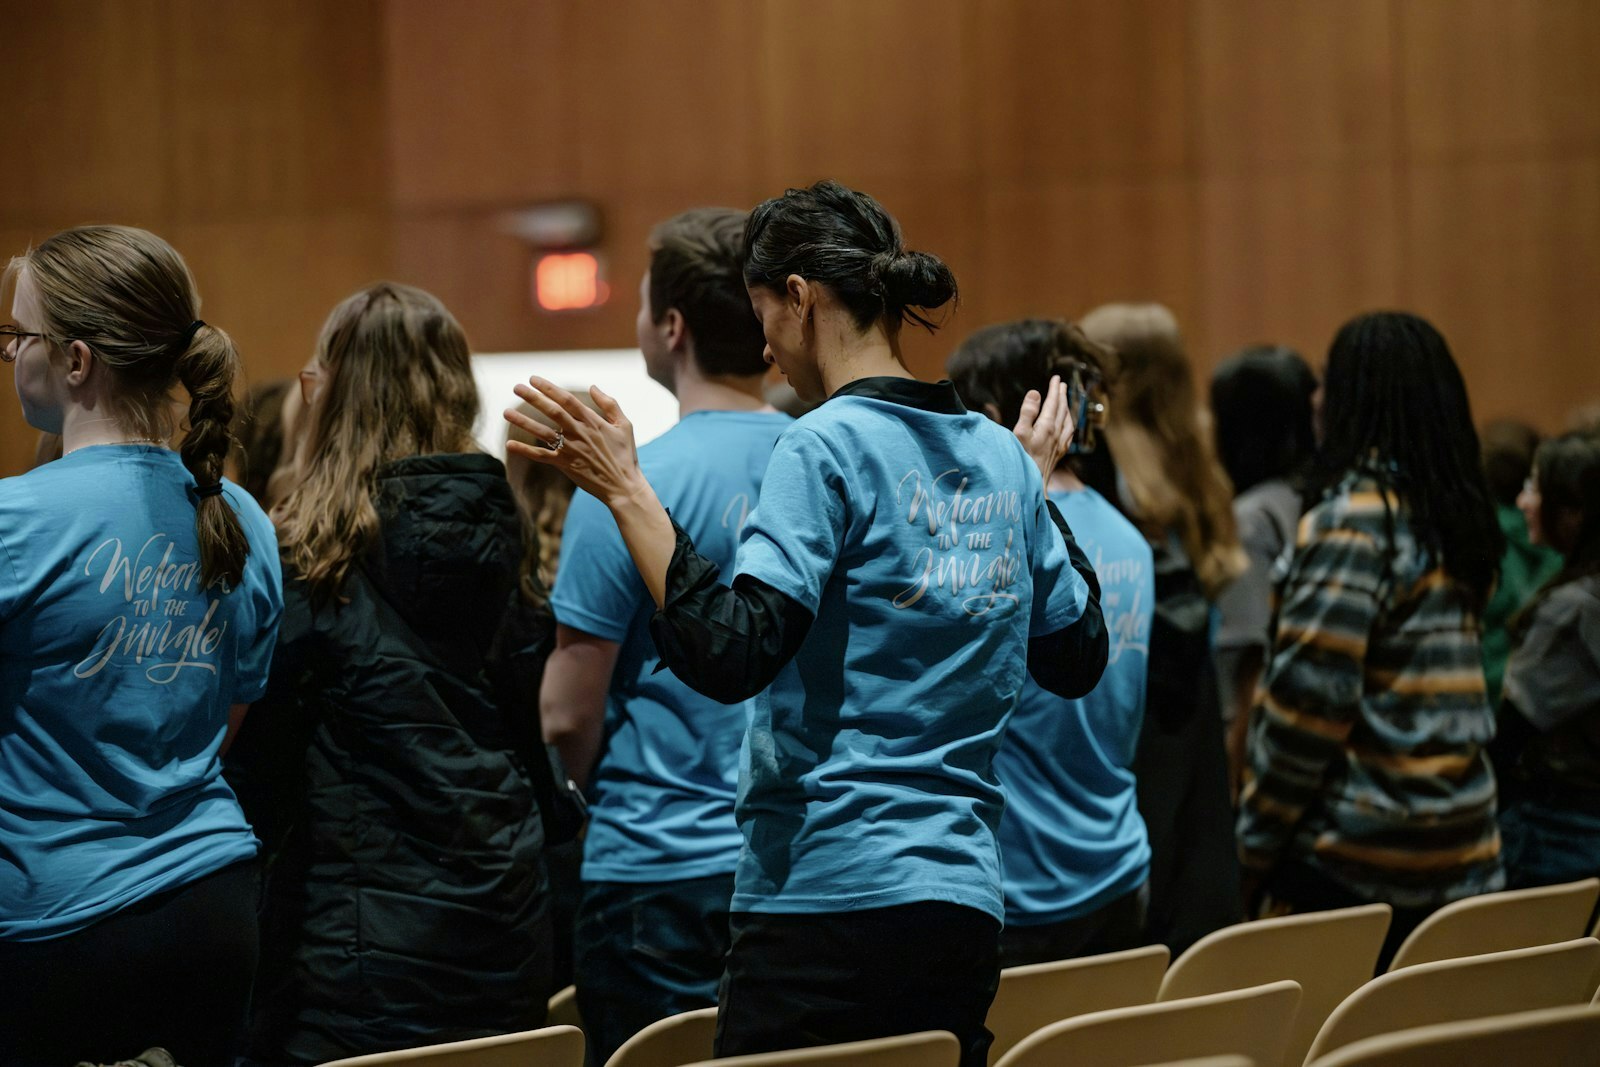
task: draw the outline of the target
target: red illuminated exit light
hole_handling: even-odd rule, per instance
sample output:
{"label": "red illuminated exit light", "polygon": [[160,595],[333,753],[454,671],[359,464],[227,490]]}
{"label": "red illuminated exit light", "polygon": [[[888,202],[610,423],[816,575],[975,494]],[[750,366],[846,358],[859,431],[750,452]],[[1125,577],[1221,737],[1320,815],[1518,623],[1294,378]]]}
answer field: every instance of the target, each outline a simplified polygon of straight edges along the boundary
{"label": "red illuminated exit light", "polygon": [[600,265],[596,255],[586,252],[549,253],[538,259],[534,267],[533,292],[536,305],[546,311],[562,311],[588,309],[603,306],[609,295],[609,287],[600,277]]}

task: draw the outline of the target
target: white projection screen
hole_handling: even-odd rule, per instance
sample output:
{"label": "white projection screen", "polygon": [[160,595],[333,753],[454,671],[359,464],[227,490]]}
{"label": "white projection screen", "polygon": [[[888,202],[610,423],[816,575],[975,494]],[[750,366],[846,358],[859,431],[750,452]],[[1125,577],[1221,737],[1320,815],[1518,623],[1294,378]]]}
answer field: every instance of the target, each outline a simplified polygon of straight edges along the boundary
{"label": "white projection screen", "polygon": [[617,400],[635,427],[636,442],[643,444],[669,429],[678,419],[676,400],[667,390],[647,377],[641,353],[636,349],[482,354],[473,356],[473,371],[479,390],[481,410],[475,434],[482,449],[503,459],[506,425],[501,412],[521,402],[512,391],[515,384],[535,373],[581,395],[594,383]]}

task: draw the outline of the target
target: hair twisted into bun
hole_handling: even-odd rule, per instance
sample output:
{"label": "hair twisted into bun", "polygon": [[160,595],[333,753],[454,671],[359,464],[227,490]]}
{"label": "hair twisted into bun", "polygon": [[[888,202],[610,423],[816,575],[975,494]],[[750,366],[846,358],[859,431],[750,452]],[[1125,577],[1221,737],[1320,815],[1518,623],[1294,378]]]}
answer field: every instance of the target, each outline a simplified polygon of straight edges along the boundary
{"label": "hair twisted into bun", "polygon": [[932,331],[938,325],[924,313],[958,300],[957,282],[949,267],[933,254],[905,249],[899,225],[874,198],[827,179],[805,189],[792,189],[759,205],[751,214],[744,233],[745,284],[781,290],[790,274],[826,285],[848,309],[862,331],[883,318],[893,327],[910,320]]}

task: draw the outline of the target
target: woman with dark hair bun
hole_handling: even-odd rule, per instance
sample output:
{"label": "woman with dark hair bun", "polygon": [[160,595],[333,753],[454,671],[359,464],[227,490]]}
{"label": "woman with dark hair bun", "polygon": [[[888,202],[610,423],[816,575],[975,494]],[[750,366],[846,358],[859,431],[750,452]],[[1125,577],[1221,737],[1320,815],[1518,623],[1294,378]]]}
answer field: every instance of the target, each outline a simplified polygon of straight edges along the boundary
{"label": "woman with dark hair bun", "polygon": [[1026,675],[1060,696],[1079,697],[1097,682],[1108,650],[1093,571],[1044,491],[1043,477],[1065,452],[1072,428],[1059,378],[1027,398],[1013,433],[963,406],[952,385],[914,380],[899,356],[899,330],[906,321],[933,328],[927,313],[956,297],[956,279],[937,257],[905,250],[897,224],[875,200],[830,181],[768,200],[752,211],[745,234],[745,279],[773,361],[805,401],[824,401],[778,438],[727,586],[674,525],[637,469],[631,427],[611,397],[591,389],[599,414],[541,378],[517,390],[557,427],[506,412],[544,446],[510,446],[563,470],[611,510],[658,608],[651,627],[664,662],[690,686],[726,704],[761,694],[749,729],[737,816],[746,841],[735,878],[730,951],[721,991],[717,1054],[726,1056],[932,1030],[955,1033],[967,1067],[984,1065],[990,1036],[983,1023],[998,982],[1002,896],[996,829],[1003,800],[993,761]]}
{"label": "woman with dark hair bun", "polygon": [[1560,551],[1563,565],[1512,623],[1518,644],[1508,660],[1494,754],[1502,792],[1500,818],[1508,880],[1513,887],[1552,884],[1600,875],[1600,437],[1573,433],[1544,443],[1536,452],[1533,474],[1521,498],[1533,542]]}
{"label": "woman with dark hair bun", "polygon": [[1313,490],[1279,589],[1274,643],[1249,732],[1249,770],[1237,828],[1241,857],[1250,873],[1246,897],[1260,914],[1318,910],[1374,902],[1390,903],[1395,915],[1377,968],[1381,972],[1405,935],[1442,903],[1504,886],[1495,817],[1496,789],[1486,750],[1496,726],[1484,692],[1479,626],[1504,546],[1482,470],[1465,385],[1443,337],[1423,319],[1396,311],[1356,317],[1339,331],[1331,347],[1324,384],[1323,441],[1313,468]]}

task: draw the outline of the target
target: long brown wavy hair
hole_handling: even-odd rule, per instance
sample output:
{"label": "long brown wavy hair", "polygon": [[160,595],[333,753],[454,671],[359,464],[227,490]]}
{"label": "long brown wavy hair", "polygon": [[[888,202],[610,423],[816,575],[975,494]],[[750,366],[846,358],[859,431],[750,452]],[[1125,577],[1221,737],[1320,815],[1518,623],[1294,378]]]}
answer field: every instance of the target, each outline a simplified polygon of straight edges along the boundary
{"label": "long brown wavy hair", "polygon": [[1119,362],[1116,417],[1106,427],[1106,440],[1128,490],[1130,517],[1152,541],[1175,532],[1209,598],[1213,598],[1247,566],[1232,511],[1232,487],[1217,457],[1210,432],[1204,428],[1191,368],[1173,314],[1158,304],[1108,304],[1087,313],[1079,324],[1087,336],[1116,350]]}
{"label": "long brown wavy hair", "polygon": [[320,389],[307,415],[306,437],[293,487],[274,512],[282,551],[293,573],[309,585],[314,600],[323,601],[339,592],[355,559],[376,543],[381,525],[375,502],[380,468],[395,460],[422,454],[472,451],[472,427],[478,411],[478,397],[470,365],[470,347],[461,326],[438,299],[424,290],[392,282],[379,282],[355,294],[336,307],[325,324],[309,371],[320,378]]}

